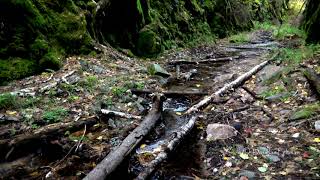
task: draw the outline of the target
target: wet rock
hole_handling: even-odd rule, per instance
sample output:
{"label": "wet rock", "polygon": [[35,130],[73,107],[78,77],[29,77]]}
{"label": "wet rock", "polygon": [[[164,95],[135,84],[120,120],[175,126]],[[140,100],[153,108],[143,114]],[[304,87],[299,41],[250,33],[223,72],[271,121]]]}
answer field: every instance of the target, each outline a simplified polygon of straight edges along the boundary
{"label": "wet rock", "polygon": [[108,126],[114,129],[115,128],[117,127],[113,119],[109,118],[108,121]]}
{"label": "wet rock", "polygon": [[255,179],[256,175],[256,173],[248,170],[242,170],[239,174],[240,177],[244,176],[251,180]]}
{"label": "wet rock", "polygon": [[264,155],[269,154],[269,149],[265,147],[260,146],[260,147],[257,148],[260,154]]}
{"label": "wet rock", "polygon": [[92,65],[91,68],[92,71],[97,74],[103,74],[107,71],[105,69],[101,67],[96,65]]}
{"label": "wet rock", "polygon": [[17,117],[9,116],[2,114],[0,114],[0,123],[4,123],[8,122],[6,123],[13,122],[19,122],[19,119]]}
{"label": "wet rock", "polygon": [[279,162],[280,160],[280,158],[276,155],[266,155],[267,160],[271,162]]}
{"label": "wet rock", "polygon": [[315,130],[319,132],[320,132],[320,120],[317,120],[315,123]]}
{"label": "wet rock", "polygon": [[263,82],[269,80],[273,77],[280,73],[281,72],[283,68],[279,66],[273,65],[269,65],[264,68],[264,69],[259,72],[257,76],[259,80]]}
{"label": "wet rock", "polygon": [[246,152],[246,148],[242,145],[241,144],[237,144],[236,146],[236,150],[238,153],[242,153]]}
{"label": "wet rock", "polygon": [[153,64],[148,67],[148,72],[152,75],[156,75],[166,78],[171,76],[172,75],[168,72],[158,64]]}
{"label": "wet rock", "polygon": [[228,125],[220,124],[209,124],[207,127],[206,131],[207,135],[207,141],[211,141],[227,139],[237,135],[237,131],[238,132],[234,127]]}
{"label": "wet rock", "polygon": [[76,74],[69,76],[67,79],[68,83],[73,84],[74,84],[80,81],[81,78],[77,75]]}

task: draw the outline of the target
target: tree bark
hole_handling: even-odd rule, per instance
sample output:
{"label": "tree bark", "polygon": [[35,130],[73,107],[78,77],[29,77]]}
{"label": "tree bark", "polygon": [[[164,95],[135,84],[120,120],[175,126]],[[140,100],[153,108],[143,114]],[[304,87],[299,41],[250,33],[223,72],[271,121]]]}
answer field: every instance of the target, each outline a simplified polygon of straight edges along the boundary
{"label": "tree bark", "polygon": [[135,129],[125,138],[120,146],[111,152],[83,179],[85,180],[103,180],[112,172],[118,167],[124,159],[140,142],[151,130],[156,124],[161,115],[163,98],[159,95],[157,95],[152,107],[152,108],[148,114],[144,119],[140,125]]}
{"label": "tree bark", "polygon": [[84,127],[85,125],[88,127],[92,126],[98,122],[98,119],[97,119],[93,117],[86,120],[76,121],[78,122],[59,123],[51,124],[40,128],[29,134],[22,134],[15,137],[11,140],[11,139],[0,140],[0,148],[1,156],[0,158],[3,158],[3,156],[7,156],[11,154],[14,149],[24,149],[20,147],[29,146],[35,142],[41,141],[41,139],[50,139],[65,133],[67,131],[74,131]]}
{"label": "tree bark", "polygon": [[305,77],[306,77],[313,88],[315,89],[318,96],[319,98],[320,96],[320,77],[313,69],[306,67],[304,71],[304,73]]}

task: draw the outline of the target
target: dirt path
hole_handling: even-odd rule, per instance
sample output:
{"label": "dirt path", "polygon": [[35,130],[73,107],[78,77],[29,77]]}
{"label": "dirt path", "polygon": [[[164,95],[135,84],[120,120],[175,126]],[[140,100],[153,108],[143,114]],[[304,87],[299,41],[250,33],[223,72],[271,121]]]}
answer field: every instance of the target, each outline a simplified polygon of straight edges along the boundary
{"label": "dirt path", "polygon": [[[109,109],[144,116],[149,108],[151,100],[148,96],[139,96],[131,94],[128,89],[133,88],[175,91],[202,92],[213,92],[268,58],[271,49],[279,47],[278,43],[270,41],[271,33],[263,31],[253,33],[252,42],[247,44],[231,44],[223,41],[218,45],[197,47],[167,54],[157,60],[170,74],[176,74],[176,66],[168,65],[170,61],[181,60],[194,61],[225,57],[238,57],[229,62],[179,65],[180,75],[196,69],[196,74],[186,79],[164,78],[157,76],[150,76],[146,67],[151,63],[146,61],[127,58],[109,49],[104,54],[97,57],[68,57],[65,67],[57,72],[50,72],[18,81],[0,88],[1,93],[11,92],[0,111],[0,178],[29,179],[52,178],[81,179],[114,148],[139,124],[140,120],[101,115],[100,108]],[[280,73],[285,71],[285,67],[271,64],[247,82],[240,88],[221,97],[221,103],[212,104],[202,111],[204,116],[191,133],[170,157],[168,161],[161,165],[152,176],[151,179],[215,179],[223,177],[249,179],[265,178],[269,179],[290,177],[295,178],[319,178],[319,133],[314,130],[313,124],[317,119],[295,121],[289,120],[299,106],[317,102],[316,98],[303,75],[298,71],[288,75],[286,79],[275,78]],[[186,109],[202,98],[198,96],[169,97],[164,103],[164,110],[161,122],[132,155],[112,174],[111,179],[133,179],[150,159],[149,155],[153,152],[178,128],[188,120],[181,116]],[[236,136],[225,140],[206,141],[206,126],[213,123],[218,123],[234,126],[241,133]],[[66,128],[51,134],[46,134],[37,139],[18,146],[12,140],[33,134],[61,122],[74,124],[81,121],[78,128]]]}

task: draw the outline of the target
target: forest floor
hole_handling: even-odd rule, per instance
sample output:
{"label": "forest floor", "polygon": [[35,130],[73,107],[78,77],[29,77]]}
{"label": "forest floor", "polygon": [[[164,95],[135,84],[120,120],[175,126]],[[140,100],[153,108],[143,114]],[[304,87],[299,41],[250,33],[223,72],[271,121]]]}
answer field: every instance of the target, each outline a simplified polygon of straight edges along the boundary
{"label": "forest floor", "polygon": [[[299,37],[291,35],[280,41],[275,41],[272,32],[265,30],[257,30],[247,34],[248,42],[230,43],[230,39],[221,40],[215,44],[173,51],[167,53],[155,60],[144,60],[128,57],[108,47],[102,47],[103,52],[95,57],[75,56],[67,58],[64,67],[56,72],[49,72],[12,82],[6,86],[0,87],[0,167],[0,179],[38,179],[42,178],[55,179],[79,179],[85,176],[141,122],[141,118],[120,118],[112,114],[106,115],[100,112],[102,108],[144,117],[150,107],[152,99],[146,94],[135,94],[132,90],[152,90],[162,92],[167,91],[200,93],[196,95],[175,95],[168,97],[164,103],[162,120],[152,132],[113,174],[111,179],[132,179],[142,170],[148,154],[152,154],[168,135],[186,122],[183,112],[202,98],[201,93],[211,94],[279,51],[277,58],[238,88],[225,94],[219,102],[212,103],[201,112],[203,116],[194,129],[153,175],[150,179],[210,179],[231,178],[252,179],[263,178],[267,179],[298,178],[320,178],[320,134],[314,123],[320,119],[318,97],[303,73],[303,67],[309,67],[319,72],[318,55],[302,56],[304,61],[295,63],[285,59],[291,58],[288,48],[294,51],[302,51],[304,45],[300,43]],[[240,132],[235,136],[213,141],[206,138],[208,124],[218,123],[234,127]],[[205,63],[183,63],[178,66],[172,65],[173,61],[182,60],[186,62],[213,59],[223,59],[223,61],[213,61]],[[157,70],[149,70],[157,63],[164,68]]]}

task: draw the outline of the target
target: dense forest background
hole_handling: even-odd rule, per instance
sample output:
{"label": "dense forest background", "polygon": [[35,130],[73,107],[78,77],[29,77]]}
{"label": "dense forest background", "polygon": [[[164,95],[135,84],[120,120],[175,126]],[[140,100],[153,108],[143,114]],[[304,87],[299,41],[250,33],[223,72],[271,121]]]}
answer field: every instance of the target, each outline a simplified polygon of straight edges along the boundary
{"label": "dense forest background", "polygon": [[[182,47],[202,42],[213,41],[217,38],[222,38],[238,31],[248,30],[253,27],[253,21],[271,21],[275,23],[282,23],[289,0],[198,0],[162,0],[158,1],[152,0],[126,0],[122,1],[108,0],[101,0],[96,2],[92,0],[83,0],[79,1],[69,0],[1,0],[0,8],[0,82],[8,81],[25,77],[48,69],[57,70],[61,65],[66,54],[95,54],[95,43],[109,44],[116,48],[121,49],[129,55],[136,55],[146,57],[154,56],[165,50],[178,47]],[[315,30],[319,27],[319,10],[320,6],[318,0],[309,0],[306,5],[305,18],[303,27],[308,32],[308,41],[317,41],[319,37]]]}

